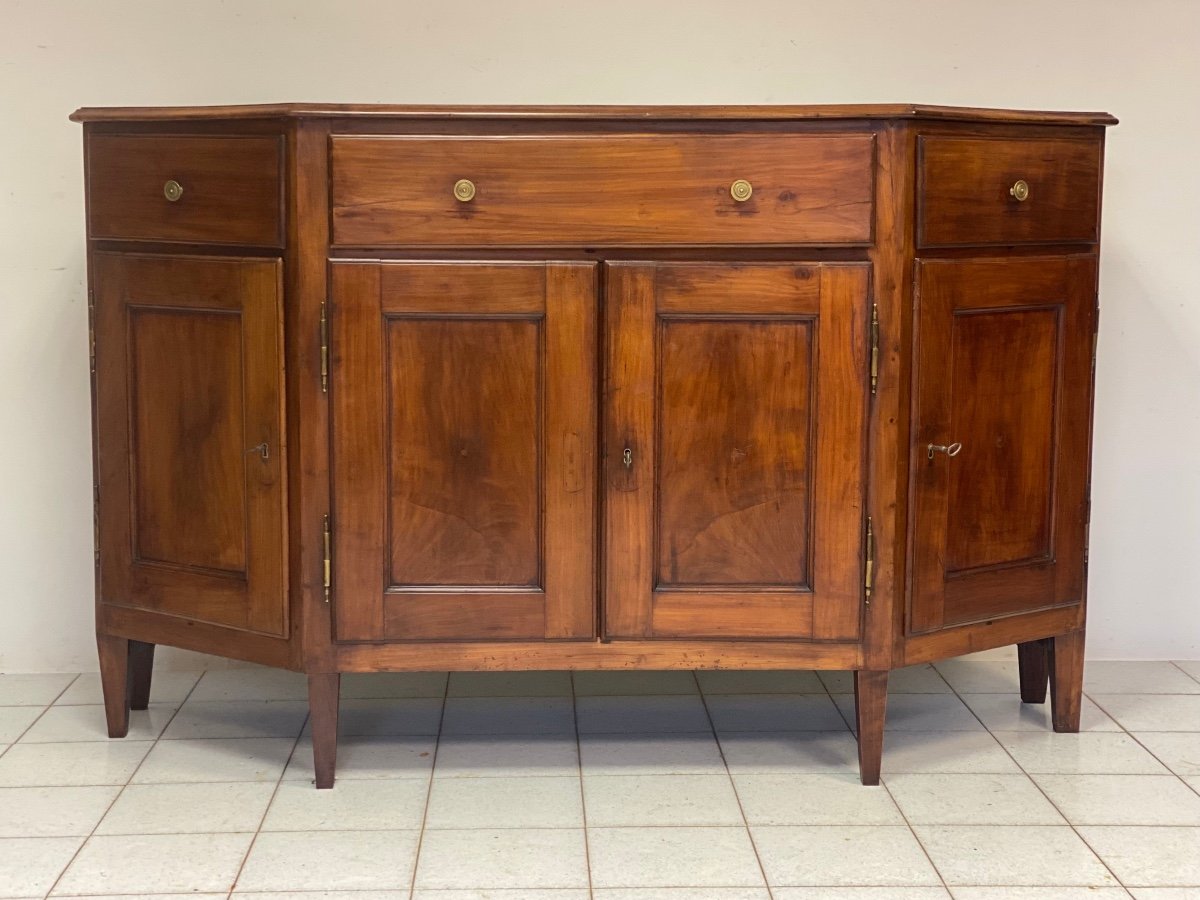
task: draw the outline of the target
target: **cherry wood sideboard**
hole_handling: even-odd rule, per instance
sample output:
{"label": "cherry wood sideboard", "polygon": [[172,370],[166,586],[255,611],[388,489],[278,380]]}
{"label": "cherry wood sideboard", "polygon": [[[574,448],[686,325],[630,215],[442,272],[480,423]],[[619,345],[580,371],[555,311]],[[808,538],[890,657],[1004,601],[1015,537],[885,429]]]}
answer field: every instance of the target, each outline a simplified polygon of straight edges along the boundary
{"label": "cherry wood sideboard", "polygon": [[988,110],[907,105],[735,107],[419,107],[292,104],[242,107],[82,109],[94,403],[97,635],[110,735],[125,735],[130,711],[147,705],[154,645],[171,645],[308,673],[317,787],[333,785],[340,673],[415,670],[787,668],[853,670],[862,782],[878,782],[889,669],[1016,643],[1024,703],[1044,702],[1049,686],[1055,730],[1078,730],[1083,659],[1101,180],[1106,114]]}

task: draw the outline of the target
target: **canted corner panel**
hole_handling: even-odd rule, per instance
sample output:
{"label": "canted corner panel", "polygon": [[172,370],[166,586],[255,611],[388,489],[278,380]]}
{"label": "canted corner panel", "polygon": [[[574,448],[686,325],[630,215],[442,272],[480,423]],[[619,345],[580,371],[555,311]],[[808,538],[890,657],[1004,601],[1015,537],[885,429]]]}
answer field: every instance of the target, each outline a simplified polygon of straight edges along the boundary
{"label": "canted corner panel", "polygon": [[[1094,256],[923,261],[918,264],[919,309],[912,494],[913,577],[909,630],[915,633],[1075,603],[1081,601],[1095,275]],[[940,448],[959,443],[962,449],[951,458]]]}
{"label": "canted corner panel", "polygon": [[101,595],[103,603],[149,610],[201,622],[276,635],[287,631],[282,432],[282,375],[279,262],[270,260],[208,259],[144,255],[96,254],[98,457],[100,469]]}

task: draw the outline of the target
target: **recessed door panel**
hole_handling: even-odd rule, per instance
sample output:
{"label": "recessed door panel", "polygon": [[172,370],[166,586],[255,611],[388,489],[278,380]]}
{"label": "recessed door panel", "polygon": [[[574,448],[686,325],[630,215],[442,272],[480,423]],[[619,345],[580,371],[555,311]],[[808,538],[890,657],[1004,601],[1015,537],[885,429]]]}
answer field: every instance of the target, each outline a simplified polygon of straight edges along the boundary
{"label": "recessed door panel", "polygon": [[657,500],[657,584],[661,587],[765,586],[799,588],[808,586],[810,504],[813,329],[811,320],[740,320],[669,318],[659,328],[659,431]]}
{"label": "recessed door panel", "polygon": [[863,577],[863,500],[867,382],[868,269],[857,265],[611,263],[607,279],[608,355],[605,416],[605,630],[610,637],[741,637],[852,640],[859,634]]}
{"label": "recessed door panel", "polygon": [[1090,256],[1046,259],[922,261],[918,268],[917,396],[913,470],[913,569],[911,629],[919,631],[1080,602],[1082,593],[1096,265]]}
{"label": "recessed door panel", "polygon": [[526,319],[467,320],[391,318],[386,325],[385,364],[389,382],[390,454],[389,588],[447,585],[508,587],[535,587],[540,581],[540,496],[541,320]]}
{"label": "recessed door panel", "polygon": [[136,607],[210,623],[278,635],[286,634],[286,607],[281,379],[280,266],[277,261],[101,254],[95,256],[95,281],[102,603]]}
{"label": "recessed door panel", "polygon": [[344,640],[460,640],[578,638],[594,635],[596,611],[593,574],[595,514],[594,480],[596,301],[595,266],[583,264],[481,263],[334,263],[331,306],[334,497],[334,598],[337,638]]}

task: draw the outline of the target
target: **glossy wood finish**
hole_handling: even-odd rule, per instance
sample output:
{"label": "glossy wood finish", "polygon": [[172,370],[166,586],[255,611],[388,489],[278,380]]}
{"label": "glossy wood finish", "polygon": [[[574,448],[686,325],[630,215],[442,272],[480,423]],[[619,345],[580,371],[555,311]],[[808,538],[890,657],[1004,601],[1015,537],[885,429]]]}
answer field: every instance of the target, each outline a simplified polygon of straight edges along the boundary
{"label": "glossy wood finish", "polygon": [[858,637],[861,606],[863,532],[861,516],[865,456],[867,273],[865,266],[653,264],[610,264],[607,279],[607,362],[604,467],[606,494],[604,623],[608,637],[787,637],[848,640]]}
{"label": "glossy wood finish", "polygon": [[[919,166],[918,243],[922,247],[1040,242],[1094,242],[1098,237],[1102,145],[1099,139],[1048,140],[999,138],[965,138],[938,136],[921,138],[918,144]],[[1028,197],[1021,201],[1011,193],[1017,181],[1026,182]]]}
{"label": "glossy wood finish", "polygon": [[[917,389],[912,457],[913,488],[911,628],[918,632],[1082,601],[1085,542],[1089,424],[1096,289],[1094,257],[921,261],[918,266]],[[955,458],[927,448],[961,442],[962,450]]]}
{"label": "glossy wood finish", "polygon": [[282,636],[287,629],[282,421],[280,285],[278,262],[100,253],[93,260],[96,324],[101,591],[104,602],[244,630]]}
{"label": "glossy wood finish", "polygon": [[[339,671],[774,668],[854,669],[862,780],[878,783],[888,668],[1017,643],[1024,701],[1039,702],[1049,685],[1056,729],[1078,728],[1082,673],[1088,462],[1098,209],[1104,114],[982,110],[902,105],[811,107],[421,107],[275,104],[246,107],[84,110],[97,359],[96,422],[100,500],[97,630],[110,729],[124,734],[130,707],[147,703],[154,644],[174,645],[308,672],[318,787],[334,782]],[[273,422],[268,459],[232,456],[259,445],[238,431]],[[325,602],[322,522],[331,516],[333,592]],[[321,387],[321,304],[331,326],[330,384]],[[188,175],[178,204],[161,196],[165,165]],[[967,445],[959,457],[926,459],[927,443]],[[458,177],[475,181],[476,197],[464,204],[450,194]],[[753,183],[752,199],[739,205],[728,193],[736,177]],[[866,592],[866,519],[872,520],[872,591]],[[878,362],[871,378],[872,308],[877,312]],[[1024,203],[1007,194],[1017,177],[1031,185]]]}
{"label": "glossy wood finish", "polygon": [[595,426],[596,268],[586,264],[510,264],[336,263],[333,268],[331,316],[333,364],[332,403],[335,552],[336,631],[341,640],[580,638],[595,634],[593,568],[595,505],[592,445]]}
{"label": "glossy wood finish", "polygon": [[858,670],[854,672],[854,689],[856,713],[856,732],[861,783],[865,785],[879,785],[885,727],[888,675],[888,671]]}
{"label": "glossy wood finish", "polygon": [[[219,136],[97,135],[88,143],[88,185],[89,235],[97,239],[132,239],[280,247],[282,243],[281,180],[282,143],[279,137]],[[172,203],[164,194],[164,183],[173,180],[183,188],[182,195]]]}
{"label": "glossy wood finish", "polygon": [[[869,135],[819,136],[670,135],[617,136],[443,138],[337,136],[332,143],[333,242],[340,246],[547,245],[637,244],[648,242],[674,244],[864,243],[870,240],[873,142]],[[754,193],[742,203],[730,196],[735,179],[750,180]],[[465,203],[454,196],[453,185],[466,178],[475,184],[475,196]]]}

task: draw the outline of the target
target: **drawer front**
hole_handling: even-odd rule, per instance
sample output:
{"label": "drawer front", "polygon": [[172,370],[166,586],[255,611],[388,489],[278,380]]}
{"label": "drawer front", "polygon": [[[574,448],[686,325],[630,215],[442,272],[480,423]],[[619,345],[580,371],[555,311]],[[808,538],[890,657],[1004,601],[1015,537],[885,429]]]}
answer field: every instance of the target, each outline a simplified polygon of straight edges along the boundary
{"label": "drawer front", "polygon": [[872,239],[873,135],[628,135],[609,137],[335,137],[332,142],[333,242],[342,246],[745,244],[862,244]]}
{"label": "drawer front", "polygon": [[1102,144],[1097,140],[1035,139],[984,139],[924,136],[920,138],[918,244],[923,247],[1050,242],[1094,242],[1097,238]]}
{"label": "drawer front", "polygon": [[281,139],[273,136],[234,137],[97,135],[90,138],[88,148],[89,233],[92,238],[153,240],[282,247],[281,178]]}

